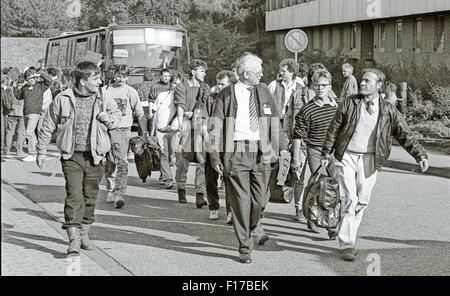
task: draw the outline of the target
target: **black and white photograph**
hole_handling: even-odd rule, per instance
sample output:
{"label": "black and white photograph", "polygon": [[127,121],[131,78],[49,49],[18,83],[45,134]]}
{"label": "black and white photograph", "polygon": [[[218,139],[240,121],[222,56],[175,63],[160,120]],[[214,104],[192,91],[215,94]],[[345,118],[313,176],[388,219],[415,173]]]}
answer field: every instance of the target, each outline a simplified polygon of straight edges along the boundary
{"label": "black and white photograph", "polygon": [[47,276],[70,277],[148,276],[154,286],[164,287],[169,295],[278,295],[284,285],[298,285],[303,276],[361,277],[450,276],[450,0],[5,0],[1,0],[1,276]]}

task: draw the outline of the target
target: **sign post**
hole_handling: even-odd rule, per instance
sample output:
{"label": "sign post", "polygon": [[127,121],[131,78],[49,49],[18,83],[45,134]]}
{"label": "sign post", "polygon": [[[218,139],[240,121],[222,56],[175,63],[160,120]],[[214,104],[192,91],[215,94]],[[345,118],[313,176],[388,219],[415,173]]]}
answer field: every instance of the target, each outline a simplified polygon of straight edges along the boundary
{"label": "sign post", "polygon": [[308,38],[306,34],[303,30],[297,29],[293,29],[288,32],[285,37],[285,45],[288,50],[294,53],[295,53],[295,60],[297,63],[297,54],[302,51],[307,47],[308,43]]}

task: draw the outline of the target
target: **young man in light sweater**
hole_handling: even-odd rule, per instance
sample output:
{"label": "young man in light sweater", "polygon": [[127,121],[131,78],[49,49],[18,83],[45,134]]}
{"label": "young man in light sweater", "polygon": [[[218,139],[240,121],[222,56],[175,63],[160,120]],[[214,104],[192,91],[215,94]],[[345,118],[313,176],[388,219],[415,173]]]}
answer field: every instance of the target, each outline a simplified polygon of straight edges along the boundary
{"label": "young man in light sweater", "polygon": [[125,203],[124,197],[126,193],[128,170],[128,163],[127,154],[129,147],[129,142],[131,131],[131,127],[133,123],[133,113],[135,113],[138,119],[140,128],[143,132],[143,138],[147,139],[147,123],[144,111],[138,94],[136,90],[126,84],[126,68],[122,65],[118,65],[114,71],[113,83],[103,88],[103,91],[106,98],[114,100],[117,104],[122,116],[117,128],[110,131],[111,141],[111,150],[109,154],[105,169],[105,177],[107,181],[107,194],[106,201],[109,203],[115,203],[115,208],[122,208]]}

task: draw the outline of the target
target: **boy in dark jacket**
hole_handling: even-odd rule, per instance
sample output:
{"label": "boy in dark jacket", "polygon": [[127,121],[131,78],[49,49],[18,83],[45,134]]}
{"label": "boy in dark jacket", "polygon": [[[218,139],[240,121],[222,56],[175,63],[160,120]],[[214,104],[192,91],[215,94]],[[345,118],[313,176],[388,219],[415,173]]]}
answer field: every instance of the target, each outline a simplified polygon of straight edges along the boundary
{"label": "boy in dark jacket", "polygon": [[52,81],[51,77],[48,73],[40,72],[36,72],[32,69],[28,69],[25,73],[25,84],[20,89],[15,87],[15,95],[17,99],[24,101],[24,115],[26,130],[26,136],[28,143],[28,154],[22,161],[36,161],[36,144],[37,140],[36,135],[36,129],[41,116],[43,116],[42,108],[43,102],[43,94],[49,87]]}

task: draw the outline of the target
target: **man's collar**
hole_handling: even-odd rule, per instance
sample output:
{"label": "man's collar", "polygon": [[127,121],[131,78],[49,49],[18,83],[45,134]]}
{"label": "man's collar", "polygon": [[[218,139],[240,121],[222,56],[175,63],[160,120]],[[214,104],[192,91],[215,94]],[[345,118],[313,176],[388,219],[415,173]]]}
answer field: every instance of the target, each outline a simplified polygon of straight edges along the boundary
{"label": "man's collar", "polygon": [[200,83],[197,81],[194,82],[196,83],[191,83],[193,82],[189,79],[188,81],[187,79],[187,83],[189,87],[200,87]]}
{"label": "man's collar", "polygon": [[373,104],[378,104],[379,98],[380,96],[378,95],[372,98],[367,97],[369,96],[363,96],[363,99],[366,104],[369,100],[371,100],[375,103]]}
{"label": "man's collar", "polygon": [[286,89],[290,88],[296,83],[300,85],[301,87],[305,87],[304,81],[300,77],[296,77],[295,79],[290,82],[292,83],[287,84],[285,83],[287,82],[281,81],[281,85]]}
{"label": "man's collar", "polygon": [[328,97],[328,100],[319,100],[316,95],[313,99],[313,101],[317,106],[322,107],[327,104],[333,107],[337,107],[337,104],[335,100]]}

